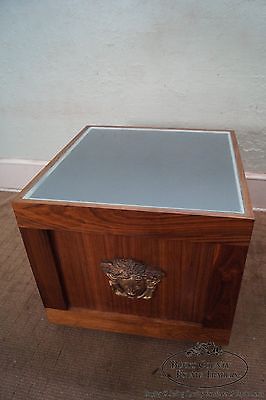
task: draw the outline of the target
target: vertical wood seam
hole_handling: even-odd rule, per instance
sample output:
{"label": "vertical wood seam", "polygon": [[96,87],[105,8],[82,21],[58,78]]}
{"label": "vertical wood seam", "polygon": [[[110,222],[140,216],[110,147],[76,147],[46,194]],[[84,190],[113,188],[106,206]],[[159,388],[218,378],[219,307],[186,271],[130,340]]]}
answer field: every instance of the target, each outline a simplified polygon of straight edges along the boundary
{"label": "vertical wood seam", "polygon": [[53,231],[49,230],[47,230],[47,236],[50,246],[51,252],[53,257],[56,270],[61,288],[62,294],[66,307],[67,310],[69,306],[69,300],[67,294],[66,286],[65,283],[62,269],[60,259],[57,253],[56,248],[53,237]]}

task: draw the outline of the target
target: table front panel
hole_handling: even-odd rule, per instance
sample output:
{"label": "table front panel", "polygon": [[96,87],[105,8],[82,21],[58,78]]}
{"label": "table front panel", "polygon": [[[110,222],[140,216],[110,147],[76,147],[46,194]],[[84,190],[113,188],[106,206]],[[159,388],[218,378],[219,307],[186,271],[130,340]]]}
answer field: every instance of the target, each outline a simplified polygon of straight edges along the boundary
{"label": "table front panel", "polygon": [[[70,307],[78,307],[106,311],[147,316],[157,318],[164,318],[178,320],[200,322],[204,319],[208,289],[214,268],[214,260],[217,250],[217,244],[202,244],[179,240],[170,240],[158,238],[142,238],[108,235],[90,234],[57,231],[51,233],[52,242],[58,256],[63,282]],[[105,260],[111,260],[121,258],[138,260],[151,267],[161,270],[165,275],[158,284],[154,291],[151,299],[135,299],[119,296],[112,291],[107,277],[101,267],[101,262]]]}

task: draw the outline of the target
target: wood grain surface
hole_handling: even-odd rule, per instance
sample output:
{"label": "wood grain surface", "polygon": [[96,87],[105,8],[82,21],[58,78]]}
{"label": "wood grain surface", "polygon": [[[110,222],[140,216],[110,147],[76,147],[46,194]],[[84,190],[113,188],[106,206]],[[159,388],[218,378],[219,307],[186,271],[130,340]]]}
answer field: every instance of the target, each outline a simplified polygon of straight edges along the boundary
{"label": "wood grain surface", "polygon": [[[188,321],[201,322],[204,317],[204,311],[208,285],[212,273],[215,245],[199,244],[183,241],[104,235],[94,235],[57,231],[52,233],[52,239],[57,250],[58,256],[70,307],[76,307],[138,315],[159,318]],[[131,299],[115,295],[110,287],[106,276],[101,269],[100,265],[103,260],[112,260],[120,257],[138,260],[149,266],[163,270],[166,275],[158,285],[152,298],[148,300],[142,299]]]}
{"label": "wood grain surface", "polygon": [[42,204],[36,201],[13,202],[14,209],[19,227],[40,229],[63,230],[92,233],[104,233],[122,235],[151,236],[187,239],[202,242],[218,242],[233,243],[243,245],[249,243],[253,225],[253,219],[241,217],[235,218],[225,215],[222,217],[210,215],[192,215],[188,213],[170,212],[165,211],[160,213],[158,210],[141,211],[121,209],[101,208],[86,206],[72,206],[72,204]]}
{"label": "wood grain surface", "polygon": [[[55,231],[50,233],[53,246],[57,251],[60,268],[68,298],[69,306],[105,311],[181,321],[197,322],[209,327],[231,329],[248,247],[223,245],[219,244],[196,243],[186,240],[171,240],[147,237],[143,238],[109,235],[101,235]],[[100,266],[103,260],[112,260],[120,257],[138,260],[149,266],[160,269],[165,272],[165,276],[157,287],[152,299],[130,299],[115,295],[109,285],[108,280]]]}
{"label": "wood grain surface", "polygon": [[205,309],[205,317],[202,322],[203,322],[204,326],[230,329],[232,326],[240,288],[243,273],[248,250],[248,246],[238,247],[237,246],[223,245],[218,244],[215,249],[213,264],[213,271],[211,279],[209,281],[207,292],[208,294]]}
{"label": "wood grain surface", "polygon": [[62,285],[57,268],[54,254],[51,245],[48,232],[43,230],[24,229],[20,228],[21,233],[31,266],[42,300],[45,307],[51,307],[61,309],[66,309],[67,305],[63,291]]}
{"label": "wood grain surface", "polygon": [[74,308],[67,311],[51,309],[46,309],[46,314],[49,321],[56,324],[104,330],[114,332],[120,332],[137,335],[168,339],[196,341],[207,341],[211,338],[215,339],[215,343],[228,344],[230,335],[230,331],[223,329],[218,329],[204,328],[198,324],[186,323],[176,321],[157,319],[124,314],[104,312],[91,310],[77,309]]}

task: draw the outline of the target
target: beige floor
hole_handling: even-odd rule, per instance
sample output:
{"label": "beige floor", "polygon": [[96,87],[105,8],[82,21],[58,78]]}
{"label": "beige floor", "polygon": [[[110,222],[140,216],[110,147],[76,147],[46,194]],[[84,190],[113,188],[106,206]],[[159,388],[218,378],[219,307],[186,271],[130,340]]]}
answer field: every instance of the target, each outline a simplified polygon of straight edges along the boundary
{"label": "beige floor", "polygon": [[[1,192],[0,197],[0,400],[81,399],[146,399],[148,393],[157,393],[156,398],[181,398],[181,391],[185,392],[185,398],[205,398],[193,391],[177,385],[161,375],[160,370],[154,373],[164,359],[170,355],[188,347],[188,343],[162,340],[51,325],[47,323],[41,303],[9,202],[13,198],[13,193]],[[213,389],[213,398],[221,398],[219,392],[234,393],[234,398],[249,399],[249,395],[237,396],[238,391],[247,392],[264,391],[266,396],[265,372],[266,364],[266,283],[266,214],[258,214],[243,282],[230,344],[226,349],[243,356],[249,365],[248,375],[241,381],[222,389]]]}

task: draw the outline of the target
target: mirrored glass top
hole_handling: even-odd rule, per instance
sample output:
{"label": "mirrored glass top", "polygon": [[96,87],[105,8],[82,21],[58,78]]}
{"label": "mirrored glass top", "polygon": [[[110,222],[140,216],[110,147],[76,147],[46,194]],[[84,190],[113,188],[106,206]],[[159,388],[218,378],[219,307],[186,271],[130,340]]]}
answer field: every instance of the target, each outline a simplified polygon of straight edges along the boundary
{"label": "mirrored glass top", "polygon": [[126,205],[150,207],[237,213],[243,213],[243,204],[233,148],[229,132],[172,130],[129,128],[112,128],[90,127],[80,138],[40,179],[24,197],[28,199],[94,203],[116,205]]}

